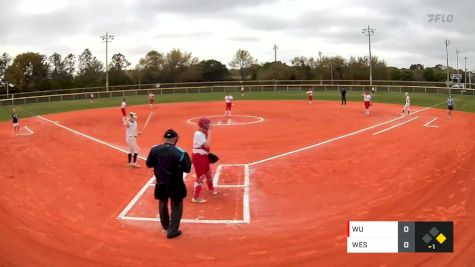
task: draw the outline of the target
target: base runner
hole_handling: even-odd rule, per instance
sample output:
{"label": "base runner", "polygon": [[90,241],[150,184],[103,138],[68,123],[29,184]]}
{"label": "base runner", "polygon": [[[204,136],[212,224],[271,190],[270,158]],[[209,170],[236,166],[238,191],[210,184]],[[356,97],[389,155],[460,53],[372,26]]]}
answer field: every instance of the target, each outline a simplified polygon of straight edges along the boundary
{"label": "base runner", "polygon": [[406,111],[408,116],[410,113],[410,98],[408,92],[405,93],[406,98],[404,107],[403,108],[401,116],[402,114],[402,116],[406,114]]}

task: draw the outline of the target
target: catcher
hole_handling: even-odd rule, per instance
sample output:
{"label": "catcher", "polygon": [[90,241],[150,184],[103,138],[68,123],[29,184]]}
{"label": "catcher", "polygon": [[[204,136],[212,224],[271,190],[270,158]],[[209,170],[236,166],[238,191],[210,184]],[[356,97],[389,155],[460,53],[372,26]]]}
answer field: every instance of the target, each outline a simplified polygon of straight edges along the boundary
{"label": "catcher", "polygon": [[211,127],[211,122],[208,118],[204,118],[204,117],[199,120],[198,125],[198,130],[194,134],[192,156],[192,161],[195,171],[196,175],[196,179],[194,183],[194,189],[193,196],[191,200],[194,203],[203,203],[207,201],[201,198],[200,199],[200,195],[203,182],[206,180],[206,182],[211,194],[218,194],[213,185],[213,177],[211,173],[210,163],[214,163],[218,161],[218,157],[210,152],[211,136],[210,125]]}

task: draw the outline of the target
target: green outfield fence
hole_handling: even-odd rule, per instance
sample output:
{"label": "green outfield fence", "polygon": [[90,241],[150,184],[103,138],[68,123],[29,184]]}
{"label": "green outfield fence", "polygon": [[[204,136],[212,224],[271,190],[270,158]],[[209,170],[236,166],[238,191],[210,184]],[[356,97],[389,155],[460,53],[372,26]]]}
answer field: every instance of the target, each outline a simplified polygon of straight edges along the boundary
{"label": "green outfield fence", "polygon": [[88,99],[92,92],[96,99],[116,97],[122,97],[143,95],[147,95],[153,93],[157,95],[170,94],[182,94],[203,93],[226,92],[224,91],[238,92],[242,86],[246,92],[286,91],[291,92],[307,91],[310,88],[315,91],[339,91],[342,89],[349,91],[369,91],[372,87],[378,92],[405,92],[445,94],[463,95],[475,95],[475,89],[453,88],[448,88],[437,83],[416,82],[386,81],[374,81],[372,86],[368,85],[366,81],[326,81],[250,81],[242,82],[238,81],[222,82],[180,83],[153,84],[118,86],[112,86],[108,92],[104,87],[77,88],[73,89],[53,90],[11,94],[7,95],[0,95],[0,106],[59,101]]}

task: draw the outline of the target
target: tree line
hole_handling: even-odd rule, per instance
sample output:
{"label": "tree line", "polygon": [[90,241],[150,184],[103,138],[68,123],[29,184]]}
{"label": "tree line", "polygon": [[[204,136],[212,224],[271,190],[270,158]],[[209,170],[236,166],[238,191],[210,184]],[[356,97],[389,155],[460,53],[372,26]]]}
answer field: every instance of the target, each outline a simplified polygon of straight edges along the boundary
{"label": "tree line", "polygon": [[[214,59],[200,60],[188,52],[183,52],[179,49],[174,49],[165,54],[154,50],[149,51],[134,68],[122,53],[113,54],[109,67],[109,82],[110,86],[117,85],[146,84],[173,82],[191,82],[237,80],[367,80],[369,76],[368,57],[352,57],[345,59],[339,56],[331,57],[296,57],[288,64],[280,61],[260,63],[248,51],[240,49],[236,51],[232,61],[228,63],[230,69],[223,63]],[[0,57],[0,93],[5,93],[8,84],[11,93],[44,90],[105,86],[105,66],[89,49],[85,49],[80,55],[69,54],[64,56],[58,53],[54,53],[48,57],[43,54],[31,52],[19,54],[13,58],[8,53],[3,53]],[[380,80],[421,81],[446,82],[446,71],[442,65],[425,68],[420,64],[414,64],[407,68],[388,67],[385,61],[372,56],[373,80]]]}

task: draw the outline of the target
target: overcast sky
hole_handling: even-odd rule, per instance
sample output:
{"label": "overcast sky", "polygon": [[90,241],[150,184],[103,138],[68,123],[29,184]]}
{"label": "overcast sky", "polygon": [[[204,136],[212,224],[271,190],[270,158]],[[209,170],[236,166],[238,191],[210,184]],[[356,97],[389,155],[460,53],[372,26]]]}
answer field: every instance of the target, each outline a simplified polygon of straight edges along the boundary
{"label": "overcast sky", "polygon": [[[101,0],[0,0],[0,53],[6,52],[13,56],[19,53],[30,51],[51,55],[54,51],[64,55],[71,53],[78,55],[87,47],[101,60],[105,62],[105,46],[99,37],[108,32],[116,37],[109,46],[110,55],[121,52],[134,65],[150,50],[167,52],[174,48],[189,52],[200,59],[216,59],[226,64],[230,62],[237,49],[246,49],[261,63],[273,60],[273,44],[278,46],[277,60],[288,62],[296,56],[317,57],[320,50],[324,56],[366,56],[368,52],[368,39],[360,32],[367,24],[376,29],[372,44],[373,54],[385,60],[390,66],[407,67],[413,63],[421,63],[428,67],[445,63],[445,38],[452,40],[449,49],[450,65],[454,66],[456,61],[456,47],[460,50],[459,67],[463,66],[464,56],[468,56],[468,67],[473,70],[475,66],[475,23],[474,19],[475,1],[471,0],[452,1],[442,0],[328,0],[324,1],[316,0]],[[445,21],[429,22],[429,14],[439,14],[445,16]]]}

